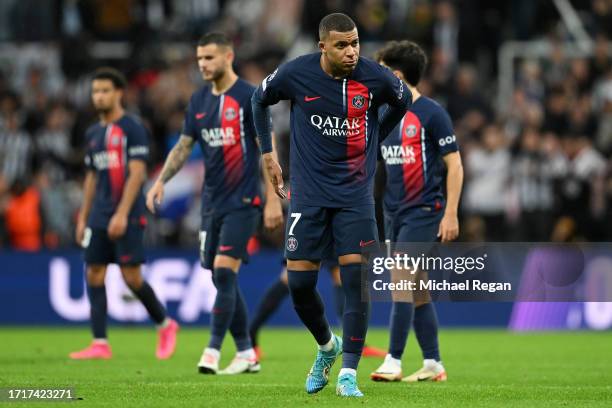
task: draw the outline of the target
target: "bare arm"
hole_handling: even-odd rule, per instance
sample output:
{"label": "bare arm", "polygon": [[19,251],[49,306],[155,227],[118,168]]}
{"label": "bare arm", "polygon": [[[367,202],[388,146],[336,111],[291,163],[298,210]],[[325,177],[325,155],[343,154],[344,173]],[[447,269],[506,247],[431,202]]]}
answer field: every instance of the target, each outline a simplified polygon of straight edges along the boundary
{"label": "bare arm", "polygon": [[444,156],[443,159],[447,168],[446,186],[447,194],[446,212],[454,213],[456,215],[458,211],[459,199],[461,194],[463,182],[463,170],[461,158],[459,152],[454,152]]}
{"label": "bare arm", "polygon": [[84,191],[83,201],[79,213],[79,221],[86,223],[92,206],[96,187],[97,179],[95,171],[91,170],[87,170],[83,186],[83,193]]}
{"label": "bare arm", "polygon": [[[265,182],[265,189],[266,199],[264,209],[264,226],[268,229],[275,229],[283,225],[283,214],[281,201],[279,197],[276,193],[276,190],[271,181],[271,177],[267,166],[263,165],[263,170]],[[273,150],[271,154],[274,160],[278,162],[274,133],[273,132],[272,137]]]}
{"label": "bare arm", "polygon": [[141,160],[131,160],[128,162],[129,174],[125,183],[120,201],[115,212],[123,216],[127,217],[136,199],[140,193],[140,190],[146,178],[146,163]]}
{"label": "bare arm", "polygon": [[447,194],[447,201],[444,215],[440,225],[438,235],[443,242],[451,241],[457,238],[459,232],[458,215],[458,210],[459,200],[461,193],[463,181],[463,170],[461,158],[459,152],[453,152],[444,156],[443,159],[447,168],[446,186]]}
{"label": "bare arm", "polygon": [[153,213],[155,213],[155,204],[160,205],[163,199],[164,191],[164,184],[172,178],[182,167],[191,153],[195,143],[195,139],[185,135],[181,135],[178,141],[168,155],[161,172],[158,178],[147,194],[146,199],[146,207]]}
{"label": "bare arm", "polygon": [[87,222],[95,194],[95,190],[97,181],[97,177],[95,171],[91,170],[87,170],[85,177],[83,188],[84,195],[82,204],[78,215],[75,236],[76,242],[81,245],[84,245],[83,240]]}
{"label": "bare arm", "polygon": [[186,135],[181,135],[177,143],[170,152],[167,157],[162,170],[158,179],[160,181],[164,184],[172,178],[182,167],[191,153],[196,140]]}

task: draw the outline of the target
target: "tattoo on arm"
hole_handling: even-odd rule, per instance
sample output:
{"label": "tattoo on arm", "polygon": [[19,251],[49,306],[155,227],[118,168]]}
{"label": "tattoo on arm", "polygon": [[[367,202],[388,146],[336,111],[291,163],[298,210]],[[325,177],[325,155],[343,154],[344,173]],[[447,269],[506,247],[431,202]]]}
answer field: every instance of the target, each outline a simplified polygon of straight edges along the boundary
{"label": "tattoo on arm", "polygon": [[181,168],[191,153],[191,152],[196,141],[192,138],[184,135],[181,135],[177,143],[170,152],[166,160],[160,176],[163,183],[165,183],[173,177]]}

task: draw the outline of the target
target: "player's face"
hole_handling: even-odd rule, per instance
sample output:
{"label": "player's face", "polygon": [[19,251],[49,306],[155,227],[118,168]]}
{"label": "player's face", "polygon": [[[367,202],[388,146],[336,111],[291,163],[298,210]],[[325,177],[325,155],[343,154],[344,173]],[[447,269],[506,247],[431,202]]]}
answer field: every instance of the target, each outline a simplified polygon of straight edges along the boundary
{"label": "player's face", "polygon": [[205,81],[215,81],[224,76],[228,68],[232,66],[231,65],[233,58],[233,51],[228,47],[220,46],[216,44],[210,44],[197,47],[197,57],[199,69]]}
{"label": "player's face", "polygon": [[360,48],[358,33],[356,28],[351,31],[345,32],[330,31],[326,39],[320,41],[319,46],[323,54],[324,54],[333,70],[340,73],[347,74],[353,71],[357,64],[359,56]]}
{"label": "player's face", "polygon": [[97,79],[92,81],[92,100],[95,110],[102,113],[108,112],[115,108],[119,103],[121,96],[121,90],[116,88],[111,80],[105,79]]}

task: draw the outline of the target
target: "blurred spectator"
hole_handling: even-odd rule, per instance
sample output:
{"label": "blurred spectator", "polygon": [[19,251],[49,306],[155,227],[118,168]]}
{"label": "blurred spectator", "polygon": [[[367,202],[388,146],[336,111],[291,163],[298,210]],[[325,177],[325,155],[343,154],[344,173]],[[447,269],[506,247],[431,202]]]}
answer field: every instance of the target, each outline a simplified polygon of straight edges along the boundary
{"label": "blurred spectator", "polygon": [[14,183],[11,189],[10,194],[4,213],[9,245],[13,249],[29,251],[39,251],[42,247],[43,223],[40,210],[40,195],[37,189],[26,180],[19,180]]}
{"label": "blurred spectator", "polygon": [[469,214],[476,215],[484,220],[486,241],[500,241],[507,240],[505,212],[508,188],[510,184],[511,162],[510,154],[501,130],[497,125],[489,125],[483,130],[482,141],[482,146],[472,148],[466,155],[466,170],[467,180],[464,198],[464,204]]}
{"label": "blurred spectator", "polygon": [[20,112],[14,111],[6,114],[4,118],[4,125],[0,130],[0,174],[2,174],[4,181],[9,186],[18,180],[22,180],[30,176],[33,166],[33,155],[34,151],[31,136],[20,127]]}
{"label": "blurred spectator", "polygon": [[[525,241],[539,242],[549,240],[552,229],[554,203],[553,184],[555,173],[555,161],[560,159],[555,148],[545,150],[545,143],[556,143],[555,139],[544,141],[544,137],[535,128],[528,128],[523,133],[520,140],[520,148],[512,160],[512,179],[513,191],[520,214],[515,223],[515,239]],[[554,138],[554,135],[550,134],[546,138]]]}

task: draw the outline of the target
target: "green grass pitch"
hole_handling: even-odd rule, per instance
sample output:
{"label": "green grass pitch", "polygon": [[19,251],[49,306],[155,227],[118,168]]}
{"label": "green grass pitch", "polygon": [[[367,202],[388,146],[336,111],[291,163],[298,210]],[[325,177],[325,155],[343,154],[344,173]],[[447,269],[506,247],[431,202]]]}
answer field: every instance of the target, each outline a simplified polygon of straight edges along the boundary
{"label": "green grass pitch", "polygon": [[[340,364],[334,365],[329,384],[320,394],[308,395],[304,392],[304,379],[316,353],[313,342],[306,330],[288,329],[268,329],[263,332],[260,340],[265,352],[261,373],[236,376],[205,376],[197,373],[196,365],[208,337],[207,330],[183,329],[180,334],[177,352],[170,361],[157,361],[154,356],[156,335],[153,329],[111,327],[109,333],[114,355],[111,361],[69,361],[66,356],[71,351],[87,345],[90,339],[87,328],[0,328],[0,387],[75,387],[77,397],[84,398],[73,404],[77,406],[140,407],[237,407],[354,406],[364,404],[377,407],[504,406],[516,407],[565,406],[573,407],[610,406],[612,399],[612,332],[585,332],[517,334],[499,330],[442,330],[440,336],[442,355],[449,377],[448,383],[435,384],[375,383],[369,380],[369,373],[380,363],[380,359],[363,359],[359,371],[359,384],[366,397],[360,400],[344,400],[335,395],[335,383]],[[419,367],[420,359],[412,332],[403,361],[405,375]],[[376,329],[368,332],[368,344],[386,346],[388,337],[386,330]],[[222,367],[234,356],[233,342],[228,336],[222,357]],[[0,403],[5,406],[41,406],[40,403]]]}

